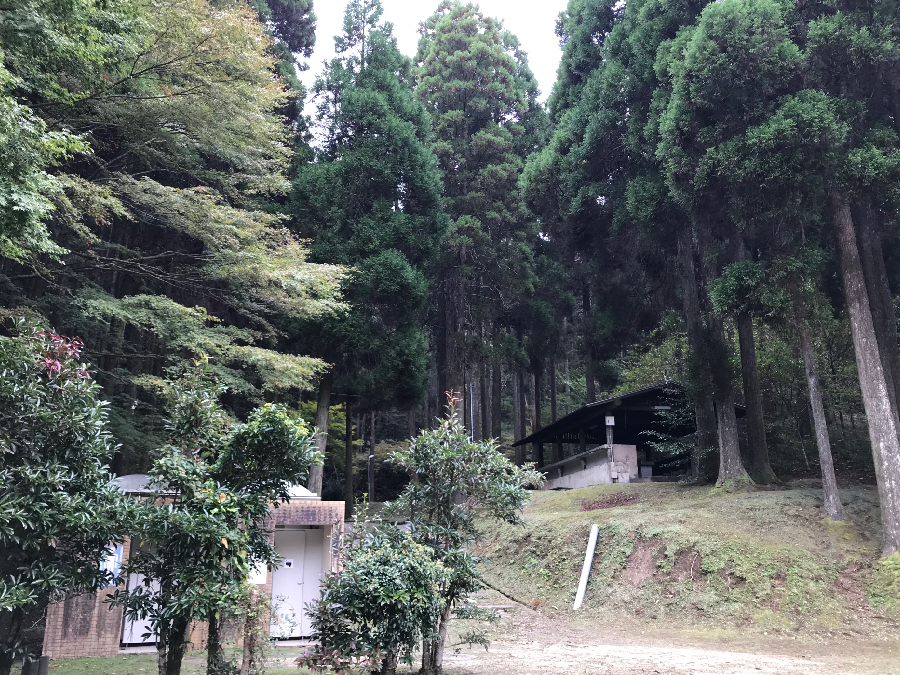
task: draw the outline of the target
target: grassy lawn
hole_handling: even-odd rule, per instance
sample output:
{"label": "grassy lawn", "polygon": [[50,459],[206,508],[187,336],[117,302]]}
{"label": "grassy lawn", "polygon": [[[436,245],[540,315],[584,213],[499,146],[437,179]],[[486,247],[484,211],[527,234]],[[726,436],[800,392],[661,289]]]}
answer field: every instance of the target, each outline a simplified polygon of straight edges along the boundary
{"label": "grassy lawn", "polygon": [[[152,653],[145,654],[131,654],[108,657],[72,659],[60,659],[50,662],[50,672],[54,675],[152,675],[157,673],[156,655]],[[266,668],[267,675],[309,675],[309,671],[292,666],[290,661],[299,654],[299,650],[284,649],[271,653],[270,658],[278,660],[277,666]],[[185,657],[182,675],[205,675],[205,652],[194,652]],[[19,670],[15,667],[12,675],[19,675]]]}

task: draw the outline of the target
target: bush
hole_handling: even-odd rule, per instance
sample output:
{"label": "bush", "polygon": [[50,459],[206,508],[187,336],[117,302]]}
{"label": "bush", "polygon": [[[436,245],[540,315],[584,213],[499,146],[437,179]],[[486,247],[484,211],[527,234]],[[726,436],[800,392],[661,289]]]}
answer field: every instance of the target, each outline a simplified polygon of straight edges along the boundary
{"label": "bush", "polygon": [[411,663],[412,652],[422,639],[430,637],[442,607],[439,589],[447,577],[447,571],[441,562],[435,560],[431,549],[414,541],[408,534],[383,526],[346,551],[344,569],[327,576],[323,584],[321,598],[309,606],[319,643],[315,650],[300,659],[299,664],[321,673],[329,668],[342,675],[379,671],[385,675],[393,674],[400,660]]}
{"label": "bush", "polygon": [[8,672],[12,660],[27,651],[21,637],[25,617],[70,591],[90,591],[112,583],[112,573],[101,569],[101,560],[107,556],[109,545],[120,541],[119,520],[127,510],[125,497],[109,486],[108,464],[115,447],[107,427],[106,407],[98,398],[99,388],[79,361],[82,344],[77,340],[34,329],[12,338],[0,338],[0,551],[4,552],[0,561],[0,673]]}

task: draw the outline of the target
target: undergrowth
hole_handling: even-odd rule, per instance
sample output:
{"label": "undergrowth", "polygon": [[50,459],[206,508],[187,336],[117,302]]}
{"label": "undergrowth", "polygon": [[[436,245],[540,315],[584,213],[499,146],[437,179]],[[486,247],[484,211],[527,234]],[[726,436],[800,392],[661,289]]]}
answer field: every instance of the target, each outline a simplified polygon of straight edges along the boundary
{"label": "undergrowth", "polygon": [[900,552],[894,554],[878,562],[874,568],[871,581],[867,590],[869,598],[873,605],[891,618],[900,619]]}
{"label": "undergrowth", "polygon": [[[788,628],[805,626],[834,630],[859,620],[860,609],[838,593],[837,579],[848,569],[871,569],[878,543],[876,498],[873,490],[859,489],[842,493],[850,519],[835,528],[820,517],[821,494],[812,488],[731,492],[672,485],[636,484],[603,486],[560,492],[537,492],[525,513],[525,524],[489,526],[477,549],[487,579],[498,587],[570,612],[591,523],[598,523],[599,534],[584,606],[586,612],[618,612],[651,619],[677,618],[681,624],[706,623]],[[877,566],[868,596],[889,611],[900,609],[900,602],[892,604],[900,586],[900,554]],[[618,491],[638,495],[640,500],[629,505],[582,513],[582,500],[603,499]]]}

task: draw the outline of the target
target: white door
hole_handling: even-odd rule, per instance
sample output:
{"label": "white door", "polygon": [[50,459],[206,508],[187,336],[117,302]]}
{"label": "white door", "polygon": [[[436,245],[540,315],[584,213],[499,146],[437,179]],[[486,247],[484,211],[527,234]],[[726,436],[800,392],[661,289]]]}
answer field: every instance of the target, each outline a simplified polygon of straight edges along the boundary
{"label": "white door", "polygon": [[270,636],[277,638],[286,638],[299,637],[310,634],[304,632],[304,564],[306,549],[306,538],[307,530],[276,530],[274,537],[276,550],[282,558],[282,565],[273,572],[272,600],[273,610],[270,628]]}
{"label": "white door", "polygon": [[[121,644],[126,645],[149,645],[156,644],[156,636],[152,634],[149,620],[142,618],[135,621],[131,621],[126,618],[124,622]],[[133,573],[128,575],[127,584],[127,589],[131,590],[139,586],[144,584],[145,576]],[[153,582],[150,587],[152,591],[157,591],[159,587],[157,582]],[[144,637],[144,635],[148,633],[151,635]]]}
{"label": "white door", "polygon": [[[304,605],[319,599],[322,576],[324,571],[325,539],[325,530],[320,528],[306,531],[306,547],[304,563],[303,591],[304,599]],[[302,614],[301,628],[303,636],[310,636],[313,632],[311,621],[304,610]]]}

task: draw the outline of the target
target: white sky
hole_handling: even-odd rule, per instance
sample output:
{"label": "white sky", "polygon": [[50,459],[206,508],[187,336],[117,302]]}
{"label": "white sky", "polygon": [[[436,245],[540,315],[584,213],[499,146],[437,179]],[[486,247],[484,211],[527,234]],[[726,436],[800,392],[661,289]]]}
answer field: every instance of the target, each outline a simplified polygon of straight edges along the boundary
{"label": "white sky", "polygon": [[[554,30],[557,16],[567,6],[567,0],[480,0],[478,4],[485,15],[503,20],[505,27],[517,35],[524,50],[528,54],[530,66],[535,75],[541,90],[541,100],[546,100],[554,83],[561,53]],[[322,70],[322,63],[334,57],[334,36],[341,30],[345,5],[345,0],[314,0],[314,11],[317,17],[317,36],[315,52],[309,62],[310,69],[300,74],[304,83],[310,88]],[[418,24],[432,14],[439,0],[383,0],[384,11],[383,20],[394,23],[394,32],[400,51],[414,57],[418,42]]]}

